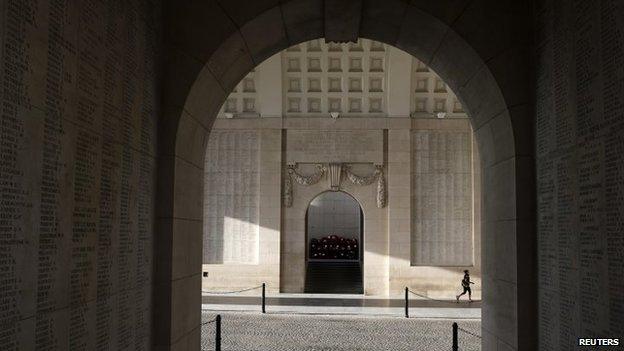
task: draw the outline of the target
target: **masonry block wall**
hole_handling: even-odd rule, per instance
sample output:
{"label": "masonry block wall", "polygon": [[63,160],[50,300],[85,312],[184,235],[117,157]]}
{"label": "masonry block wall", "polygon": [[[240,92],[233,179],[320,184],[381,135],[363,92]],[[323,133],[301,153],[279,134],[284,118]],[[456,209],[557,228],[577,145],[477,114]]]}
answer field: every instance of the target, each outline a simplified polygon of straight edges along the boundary
{"label": "masonry block wall", "polygon": [[620,1],[539,1],[536,6],[537,58],[536,144],[538,197],[539,331],[539,346],[540,350],[577,349],[577,337],[621,337],[624,331],[624,224],[621,217],[624,212],[624,26],[624,4]]}
{"label": "masonry block wall", "polygon": [[0,3],[0,85],[0,244],[0,350],[151,349],[153,254],[156,134],[159,99],[159,1],[32,1],[10,0]]}

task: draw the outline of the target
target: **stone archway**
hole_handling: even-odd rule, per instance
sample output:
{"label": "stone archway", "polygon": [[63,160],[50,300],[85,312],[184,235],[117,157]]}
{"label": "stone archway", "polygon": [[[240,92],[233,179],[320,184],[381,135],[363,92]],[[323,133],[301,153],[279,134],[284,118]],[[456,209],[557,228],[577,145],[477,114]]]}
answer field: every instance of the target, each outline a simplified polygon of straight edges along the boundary
{"label": "stone archway", "polygon": [[[351,220],[348,232],[343,233],[348,235],[357,240],[358,249],[354,251],[354,257],[349,257],[349,259],[362,260],[361,245],[364,233],[363,223],[364,221],[364,212],[360,202],[357,201],[354,196],[343,190],[329,191],[324,191],[316,195],[308,204],[305,215],[306,229],[305,241],[307,246],[311,239],[311,235],[321,235],[341,233],[345,230],[336,230],[337,225],[345,226],[342,224],[338,224],[336,216],[341,216],[346,214],[338,211],[328,206],[332,200],[345,201],[348,212],[346,215]],[[315,222],[320,222],[321,217],[328,215],[335,217],[329,221],[330,230],[315,230],[313,234],[311,231],[315,229]],[[314,258],[310,251],[310,247],[307,247],[305,256],[307,260]],[[317,202],[321,206],[320,211],[316,211],[315,205]]]}
{"label": "stone archway", "polygon": [[361,205],[354,196],[343,190],[318,192],[309,202],[304,217],[305,233],[304,237],[305,253],[304,257],[306,267],[304,293],[330,293],[363,294],[363,281],[362,266],[365,251],[363,250],[364,236],[364,212]]}
{"label": "stone archway", "polygon": [[530,59],[525,45],[530,41],[530,33],[523,23],[531,23],[529,5],[512,1],[466,1],[444,2],[414,1],[410,4],[400,1],[328,1],[310,0],[242,2],[233,0],[223,4],[188,0],[170,3],[168,20],[163,115],[160,139],[157,239],[155,251],[155,311],[154,336],[156,349],[199,349],[201,262],[201,195],[204,148],[214,118],[228,91],[249,71],[267,57],[294,44],[317,38],[342,41],[363,37],[393,45],[415,56],[435,70],[457,94],[471,118],[481,154],[483,182],[483,321],[483,350],[510,349],[533,350],[536,344],[536,306],[534,192],[519,189],[534,189],[534,159],[530,88]]}
{"label": "stone archway", "polygon": [[[305,218],[309,203],[319,194],[328,191],[327,185],[320,183],[308,186],[301,186],[296,189],[297,195],[293,197],[292,207],[283,208],[283,225],[281,229],[285,237],[295,239],[283,244],[283,249],[288,252],[280,252],[280,265],[285,269],[294,270],[297,274],[290,274],[288,278],[281,274],[280,281],[280,291],[285,292],[292,292],[303,291],[306,261],[302,255],[295,252],[305,252]],[[374,265],[388,267],[379,256],[365,252],[366,248],[374,246],[382,234],[379,229],[388,219],[387,209],[376,207],[376,189],[374,185],[360,186],[344,182],[341,186],[340,190],[345,192],[355,199],[362,210],[364,216],[363,231],[363,240],[361,244],[364,249],[363,254],[364,261],[362,281],[365,294],[378,295],[388,294],[388,271],[381,269],[373,269]]]}

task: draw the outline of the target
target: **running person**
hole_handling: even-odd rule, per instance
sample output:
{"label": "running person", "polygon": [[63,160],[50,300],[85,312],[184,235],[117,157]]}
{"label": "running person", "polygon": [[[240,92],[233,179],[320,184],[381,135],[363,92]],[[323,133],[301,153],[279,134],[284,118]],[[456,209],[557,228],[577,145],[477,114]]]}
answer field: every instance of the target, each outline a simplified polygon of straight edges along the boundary
{"label": "running person", "polygon": [[469,271],[468,270],[464,270],[464,276],[461,282],[462,287],[464,292],[460,293],[462,294],[456,295],[456,299],[458,303],[459,302],[459,298],[467,292],[468,292],[469,298],[469,302],[472,302],[471,295],[471,291],[470,284],[474,284],[475,283],[470,281]]}

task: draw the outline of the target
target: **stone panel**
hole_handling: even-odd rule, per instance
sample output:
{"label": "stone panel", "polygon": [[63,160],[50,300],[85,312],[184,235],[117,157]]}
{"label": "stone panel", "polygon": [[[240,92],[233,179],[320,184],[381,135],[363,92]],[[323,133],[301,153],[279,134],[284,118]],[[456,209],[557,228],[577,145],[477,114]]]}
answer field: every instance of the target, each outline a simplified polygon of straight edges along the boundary
{"label": "stone panel", "polygon": [[259,137],[257,131],[239,131],[215,130],[210,133],[206,154],[204,172],[205,181],[204,192],[204,257],[203,262],[207,264],[222,263],[257,263],[258,256],[259,214]]}
{"label": "stone panel", "polygon": [[293,0],[281,3],[281,10],[283,15],[285,26],[291,45],[308,40],[319,38],[324,36],[323,0]]}
{"label": "stone panel", "polygon": [[[394,45],[397,39],[405,12],[407,7],[407,3],[399,0],[395,0],[380,2],[372,0],[364,0],[362,7],[362,16],[360,28],[360,37],[368,38],[389,44]],[[401,20],[396,20],[401,17]]]}
{"label": "stone panel", "polygon": [[473,266],[473,247],[472,206],[473,202],[472,165],[472,139],[470,130],[447,131],[429,130],[412,131],[412,241],[412,265],[447,266]]}
{"label": "stone panel", "polygon": [[2,53],[0,58],[2,93],[0,132],[0,284],[3,290],[0,300],[0,324],[3,330],[0,345],[1,350],[128,349],[147,350],[151,344],[152,252],[154,212],[156,130],[158,110],[156,62],[158,55],[158,3],[145,6],[108,1],[54,2],[7,1],[2,3],[0,14]]}
{"label": "stone panel", "polygon": [[603,1],[565,2],[543,1],[536,11],[538,41],[537,52],[536,137],[538,208],[539,349],[576,349],[577,337],[596,338],[622,336],[624,321],[624,225],[622,221],[624,210],[624,75],[624,3],[617,1]]}
{"label": "stone panel", "polygon": [[341,42],[356,41],[358,37],[361,19],[362,3],[360,0],[344,0],[339,2],[333,1],[324,1],[325,37],[327,41]]}
{"label": "stone panel", "polygon": [[334,162],[357,163],[368,163],[383,164],[383,135],[381,130],[358,131],[316,130],[318,131],[306,130],[288,130],[286,146],[287,150],[287,163],[327,163]]}

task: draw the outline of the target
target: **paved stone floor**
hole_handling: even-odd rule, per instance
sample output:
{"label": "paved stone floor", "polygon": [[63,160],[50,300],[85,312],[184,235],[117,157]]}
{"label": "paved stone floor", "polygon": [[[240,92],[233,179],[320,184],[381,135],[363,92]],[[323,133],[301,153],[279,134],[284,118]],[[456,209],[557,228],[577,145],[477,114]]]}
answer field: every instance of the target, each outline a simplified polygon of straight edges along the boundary
{"label": "paved stone floor", "polygon": [[[302,315],[271,313],[264,314],[247,312],[222,312],[222,350],[227,351],[306,351],[319,350],[344,351],[348,350],[403,351],[451,351],[452,320],[370,316]],[[459,331],[460,351],[480,350],[480,339]],[[214,350],[214,341],[215,323],[202,326],[202,350]],[[458,320],[459,327],[480,336],[480,320]],[[214,311],[208,311],[201,314],[204,321],[212,320],[216,315]]]}

